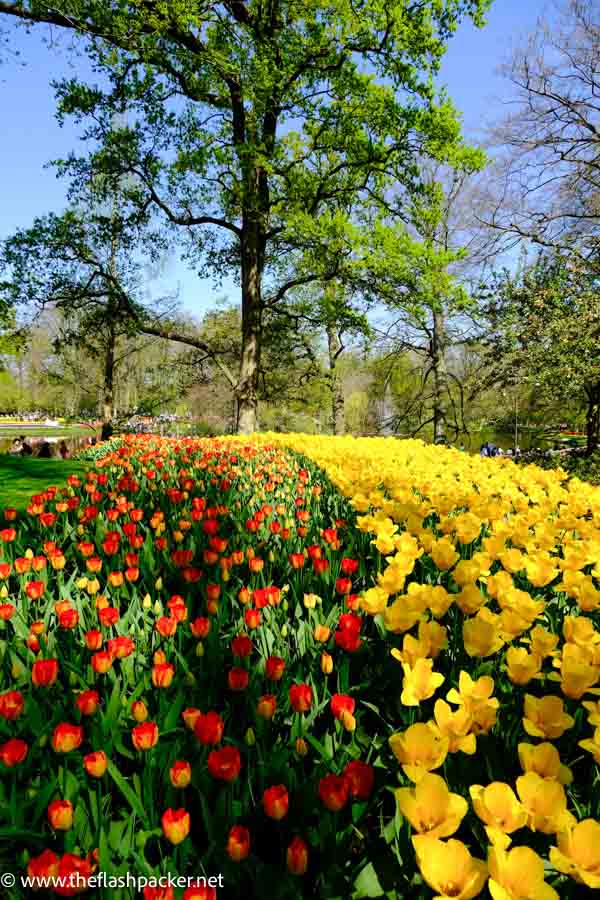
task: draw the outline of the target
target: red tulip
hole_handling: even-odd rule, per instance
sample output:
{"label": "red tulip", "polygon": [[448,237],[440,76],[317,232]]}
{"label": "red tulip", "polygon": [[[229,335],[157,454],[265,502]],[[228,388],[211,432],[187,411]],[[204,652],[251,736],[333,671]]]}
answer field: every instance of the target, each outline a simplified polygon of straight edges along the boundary
{"label": "red tulip", "polygon": [[158,743],[159,732],[157,724],[153,722],[146,721],[134,727],[131,732],[133,745],[138,751],[145,751],[154,747]]}
{"label": "red tulip", "polygon": [[277,785],[265,790],[263,794],[263,807],[266,815],[275,820],[280,820],[286,816],[289,808],[289,796],[286,787],[282,785]]}
{"label": "red tulip", "polygon": [[76,699],[75,702],[82,715],[91,715],[95,713],[98,707],[100,700],[98,692],[94,690],[87,690],[80,693]]}
{"label": "red tulip", "polygon": [[61,723],[55,727],[53,734],[52,741],[53,748],[56,752],[65,753],[70,752],[79,748],[83,740],[84,731],[81,726],[74,725],[67,723]]}
{"label": "red tulip", "polygon": [[227,854],[232,861],[237,862],[242,861],[248,857],[250,849],[250,832],[243,826],[236,825],[231,828],[229,832],[226,848]]}
{"label": "red tulip", "polygon": [[7,768],[12,768],[24,761],[28,753],[28,746],[23,740],[14,738],[0,746],[0,759]]}
{"label": "red tulip", "polygon": [[167,809],[163,815],[161,821],[164,836],[174,845],[180,844],[189,834],[191,822],[189,813],[184,809]]}
{"label": "red tulip", "polygon": [[190,784],[191,778],[191,767],[189,762],[178,760],[170,768],[169,773],[171,784],[176,788],[185,788]]}
{"label": "red tulip", "polygon": [[103,776],[108,766],[108,760],[104,751],[94,751],[84,757],[83,762],[86,772],[93,777],[99,778]]}
{"label": "red tulip", "polygon": [[347,803],[349,796],[349,783],[345,777],[333,774],[329,774],[320,780],[318,790],[319,797],[324,806],[332,812],[337,812],[343,808]]}
{"label": "red tulip", "polygon": [[312,704],[312,688],[307,684],[294,684],[290,686],[289,693],[290,704],[295,712],[300,713],[304,713],[308,711]]}
{"label": "red tulip", "polygon": [[196,737],[203,745],[214,745],[220,743],[224,728],[224,724],[220,715],[212,710],[205,714],[200,713],[193,727]]}
{"label": "red tulip", "polygon": [[265,671],[265,675],[268,680],[275,681],[279,681],[282,677],[286,664],[283,658],[275,656],[271,656],[266,660]]}
{"label": "red tulip", "polygon": [[33,663],[31,677],[33,685],[37,687],[44,686],[50,686],[56,682],[58,673],[58,661],[55,659],[50,659],[46,660],[38,660]]}
{"label": "red tulip", "polygon": [[375,774],[373,767],[359,760],[353,760],[347,764],[343,774],[348,783],[351,796],[356,799],[363,800],[367,800],[372,792],[374,784]]}
{"label": "red tulip", "polygon": [[304,875],[308,866],[308,847],[305,841],[297,835],[293,839],[287,849],[286,857],[287,867],[291,874],[298,876]]}
{"label": "red tulip", "polygon": [[47,809],[47,815],[49,823],[54,830],[67,831],[72,827],[73,821],[73,805],[67,800],[57,799],[50,803]]}
{"label": "red tulip", "polygon": [[24,707],[24,699],[22,694],[18,691],[13,690],[0,695],[0,717],[10,721],[14,721],[20,717]]}
{"label": "red tulip", "polygon": [[209,772],[213,778],[229,782],[235,781],[239,775],[241,767],[241,759],[239,751],[234,746],[226,746],[218,750],[211,751],[208,758],[208,768]]}

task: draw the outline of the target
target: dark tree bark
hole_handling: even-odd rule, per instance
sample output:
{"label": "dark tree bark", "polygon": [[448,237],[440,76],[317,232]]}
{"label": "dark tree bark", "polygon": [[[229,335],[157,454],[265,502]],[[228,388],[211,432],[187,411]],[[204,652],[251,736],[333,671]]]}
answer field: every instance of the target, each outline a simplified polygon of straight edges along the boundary
{"label": "dark tree bark", "polygon": [[590,455],[597,450],[600,444],[600,382],[586,388],[587,405],[586,414],[586,453]]}
{"label": "dark tree bark", "polygon": [[331,394],[331,415],[332,433],[335,435],[345,435],[344,403],[343,386],[339,374],[337,362],[341,349],[339,337],[334,325],[331,322],[327,327],[328,350],[329,364],[329,382]]}
{"label": "dark tree bark", "polygon": [[446,443],[446,411],[445,406],[448,390],[445,356],[445,331],[443,315],[441,311],[433,311],[433,327],[431,347],[431,362],[433,389],[433,431],[434,443],[439,444]]}

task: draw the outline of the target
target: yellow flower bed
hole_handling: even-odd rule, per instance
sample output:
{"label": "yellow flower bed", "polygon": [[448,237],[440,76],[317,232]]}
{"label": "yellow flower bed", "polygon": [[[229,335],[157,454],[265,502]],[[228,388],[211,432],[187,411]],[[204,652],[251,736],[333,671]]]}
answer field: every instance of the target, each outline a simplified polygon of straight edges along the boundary
{"label": "yellow flower bed", "polygon": [[[376,581],[361,594],[361,610],[381,622],[389,634],[391,653],[401,665],[398,673],[400,705],[414,709],[416,721],[390,738],[389,744],[411,786],[396,789],[399,812],[410,824],[415,854],[422,877],[440,899],[478,897],[486,884],[494,900],[558,898],[559,894],[545,880],[550,872],[563,873],[587,889],[600,889],[600,824],[597,820],[600,773],[600,691],[600,490],[558,471],[519,466],[507,459],[485,459],[411,440],[267,434],[255,440],[282,444],[305,455],[322,468],[358,513],[357,524],[380,555]],[[500,707],[507,752],[518,740],[516,765],[523,771],[513,784],[496,781],[492,770],[488,785],[471,785],[462,795],[451,792],[446,778],[435,774],[454,754],[476,754],[480,737],[499,730]],[[452,838],[467,815],[478,817],[488,839],[487,863],[472,856],[464,842]],[[456,654],[462,659],[457,685],[448,681]],[[501,681],[507,686],[501,703],[493,696]],[[422,714],[432,698],[433,716]]]}

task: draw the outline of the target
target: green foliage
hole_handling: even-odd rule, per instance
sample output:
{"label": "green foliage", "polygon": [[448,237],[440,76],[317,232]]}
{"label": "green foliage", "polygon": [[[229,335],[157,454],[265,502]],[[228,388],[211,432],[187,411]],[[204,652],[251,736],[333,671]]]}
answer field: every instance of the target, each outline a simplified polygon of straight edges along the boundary
{"label": "green foliage", "polygon": [[0,453],[0,505],[4,508],[13,507],[22,511],[26,509],[32,495],[44,492],[49,484],[56,484],[63,483],[70,474],[84,474],[87,469],[87,463],[70,460],[46,459],[40,459],[29,457],[16,457]]}
{"label": "green foliage", "polygon": [[560,255],[543,254],[531,263],[525,263],[514,276],[506,271],[497,274],[486,294],[491,336],[488,343],[489,376],[505,383],[523,381],[534,387],[540,403],[551,406],[558,400],[566,404],[574,404],[585,412],[590,432],[597,442],[600,428],[600,354],[598,350],[600,335],[600,311],[598,280],[568,265]]}

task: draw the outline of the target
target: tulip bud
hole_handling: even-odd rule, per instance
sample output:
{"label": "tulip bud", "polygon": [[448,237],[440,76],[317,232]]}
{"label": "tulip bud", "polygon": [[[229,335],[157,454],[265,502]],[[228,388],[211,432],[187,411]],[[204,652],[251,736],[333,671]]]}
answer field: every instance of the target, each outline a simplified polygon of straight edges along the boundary
{"label": "tulip bud", "polygon": [[162,612],[162,606],[159,600],[156,600],[153,610],[155,614],[155,615],[159,616]]}
{"label": "tulip bud", "polygon": [[12,678],[15,680],[19,679],[24,673],[24,667],[20,663],[15,661],[12,666],[11,671]]}
{"label": "tulip bud", "polygon": [[328,675],[332,673],[333,669],[333,660],[330,654],[324,652],[321,656],[321,669],[324,675]]}
{"label": "tulip bud", "polygon": [[230,579],[230,573],[228,569],[223,569],[221,574],[221,578],[223,582],[227,583]]}
{"label": "tulip bud", "polygon": [[80,578],[76,580],[76,585],[78,589],[83,590],[87,587],[88,581],[89,580],[85,577],[80,577]]}
{"label": "tulip bud", "polygon": [[286,637],[287,637],[288,632],[288,628],[287,624],[284,624],[281,629],[281,636],[285,638]]}
{"label": "tulip bud", "polygon": [[47,809],[47,814],[48,820],[52,828],[56,830],[65,831],[69,830],[72,826],[73,822],[73,809],[72,805],[69,801],[57,799],[50,804]]}
{"label": "tulip bud", "polygon": [[275,557],[273,552],[271,549],[268,553],[268,561],[272,563],[275,561]]}
{"label": "tulip bud", "polygon": [[254,746],[256,742],[255,734],[252,728],[248,728],[245,737],[245,742],[247,746]]}
{"label": "tulip bud", "polygon": [[163,578],[159,577],[156,579],[155,586],[156,590],[161,590],[163,585],[162,579]]}
{"label": "tulip bud", "polygon": [[41,748],[45,747],[48,741],[48,735],[43,735],[38,739],[38,744]]}
{"label": "tulip bud", "polygon": [[6,586],[4,584],[0,590],[0,597],[5,600],[8,596],[8,590]]}
{"label": "tulip bud", "polygon": [[144,597],[143,600],[142,604],[143,608],[147,610],[151,608],[152,604],[150,594],[147,593]]}
{"label": "tulip bud", "polygon": [[289,609],[289,604],[287,600],[288,599],[284,599],[281,605],[284,612],[287,612]]}
{"label": "tulip bud", "polygon": [[144,702],[140,700],[132,702],[131,712],[134,719],[139,723],[144,722],[148,717],[148,711],[146,706]]}
{"label": "tulip bud", "polygon": [[78,683],[78,676],[73,671],[69,672],[69,682],[70,686],[75,687]]}
{"label": "tulip bud", "polygon": [[304,757],[308,754],[308,746],[305,740],[301,738],[297,738],[295,745],[296,752],[299,756]]}
{"label": "tulip bud", "polygon": [[27,548],[25,552],[24,556],[29,559],[32,559],[34,555],[33,551],[31,548]]}
{"label": "tulip bud", "polygon": [[196,656],[199,657],[203,657],[204,655],[204,647],[203,642],[199,641],[196,646]]}

